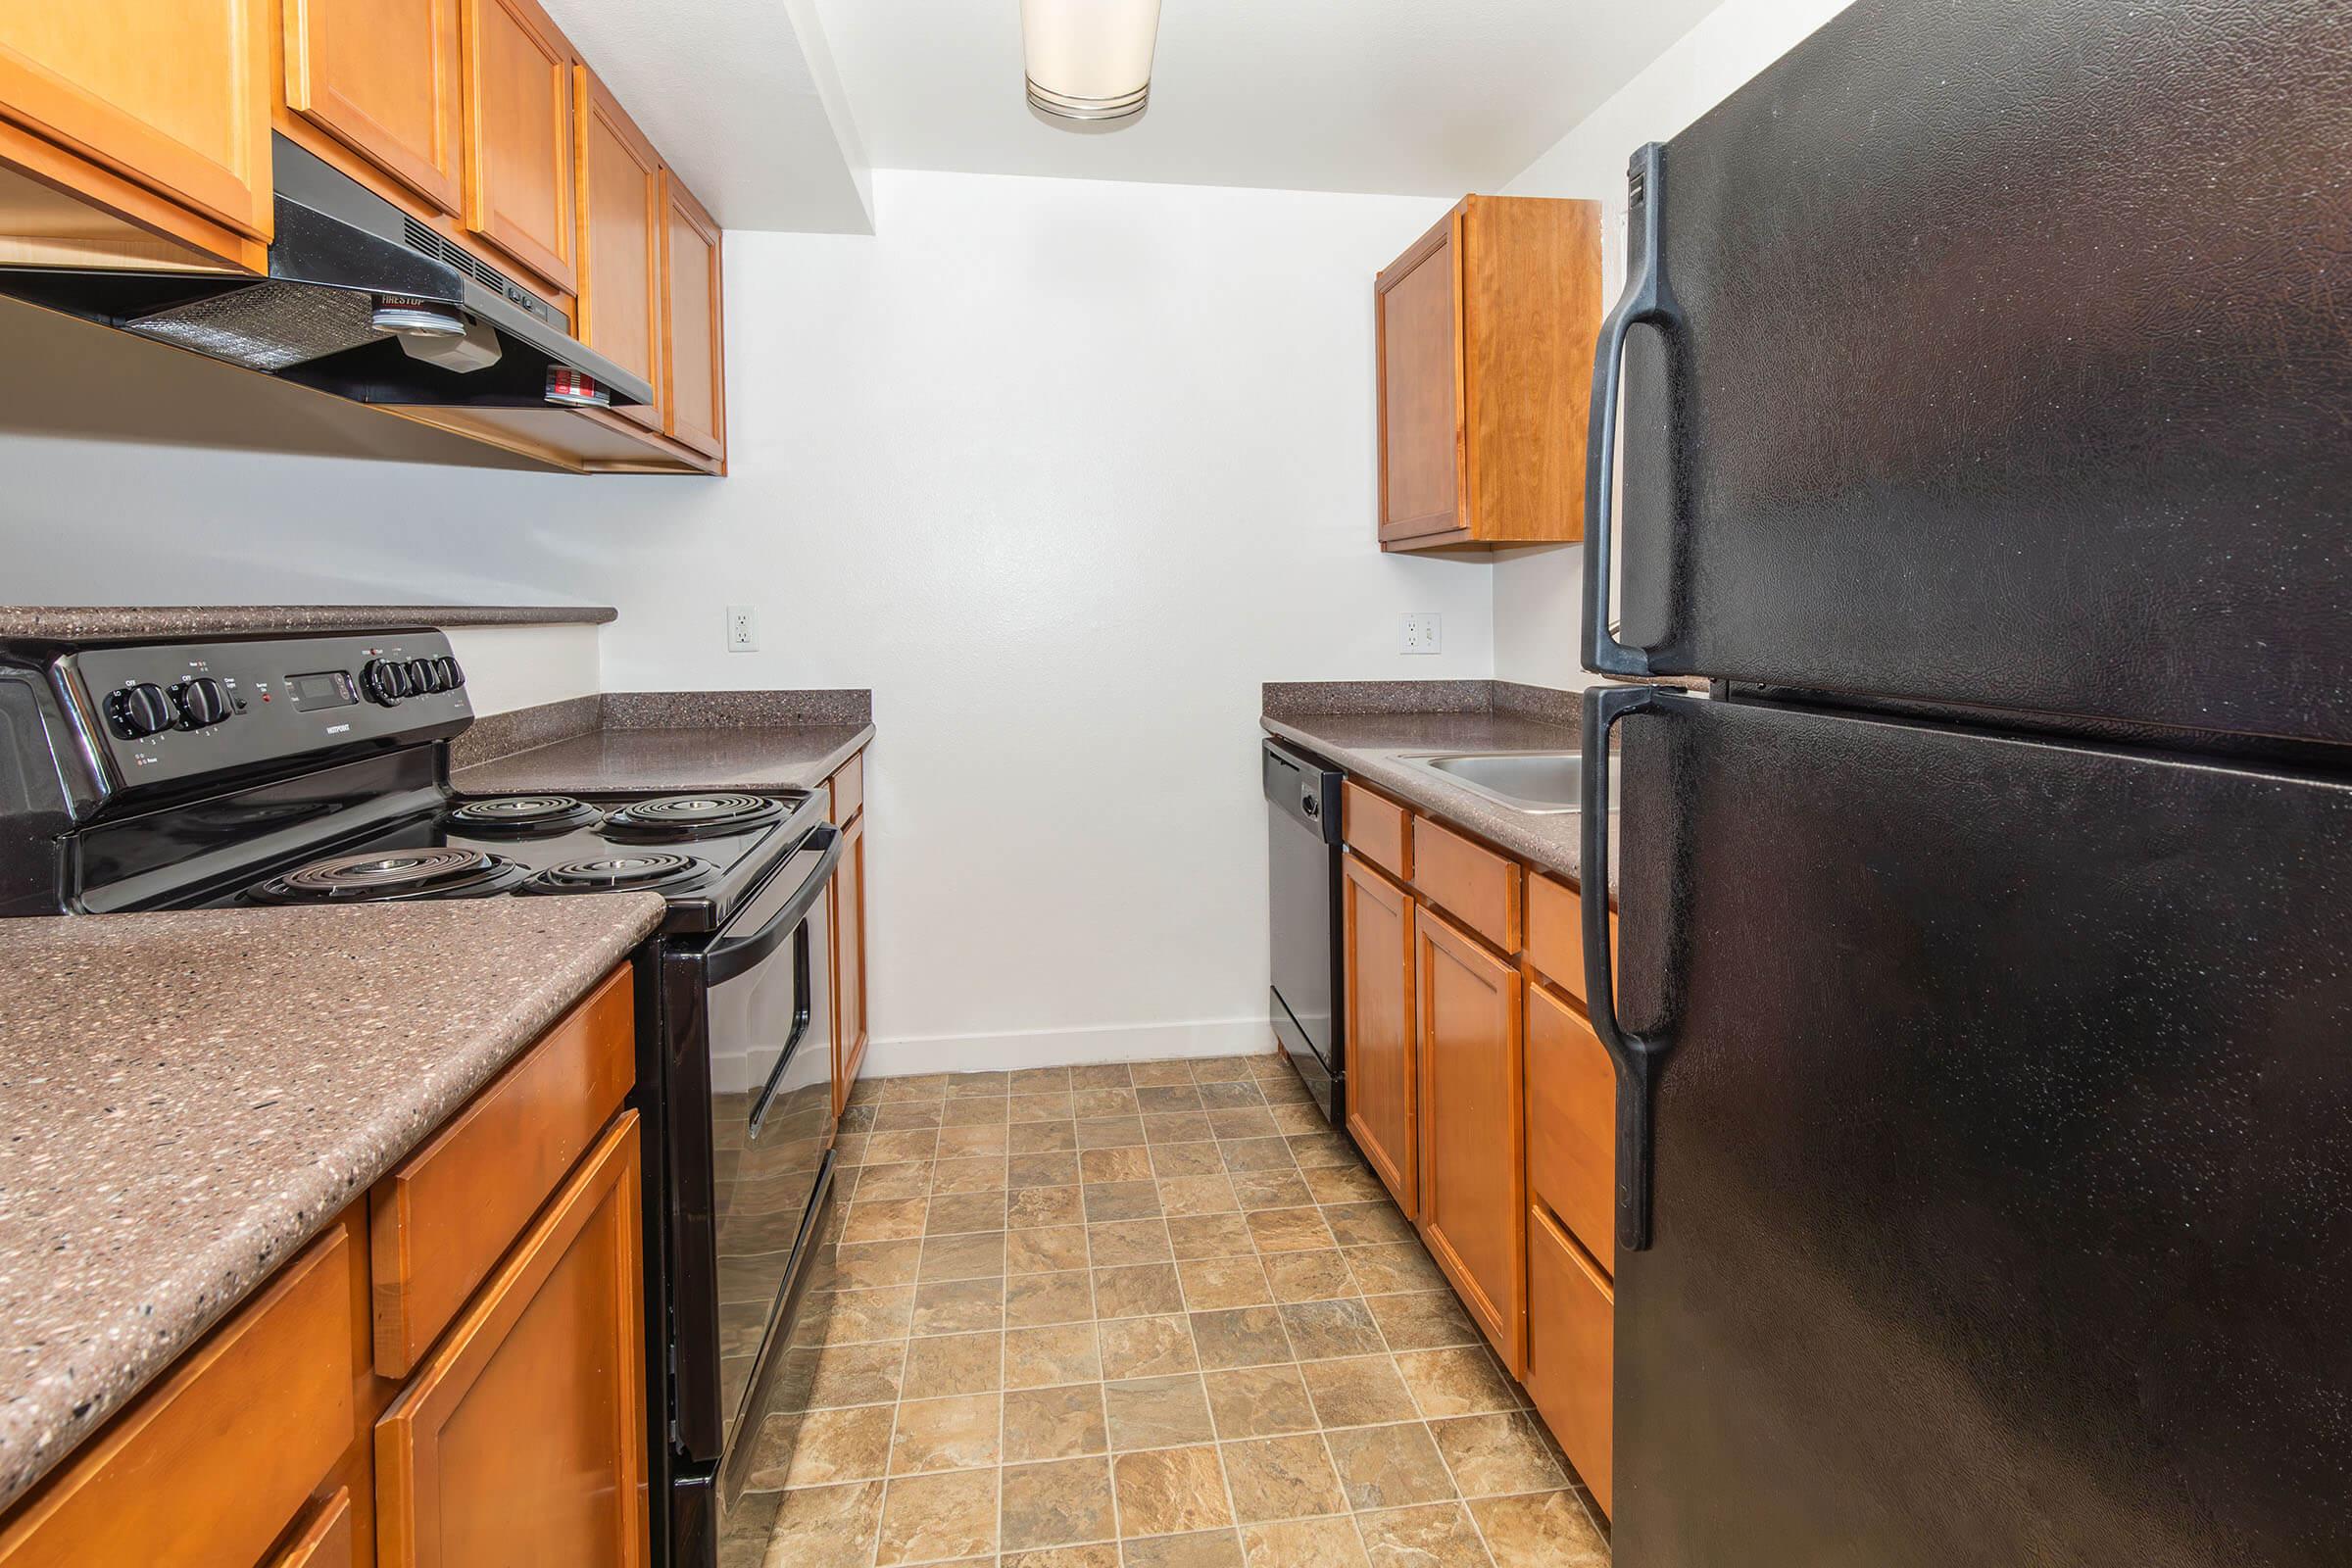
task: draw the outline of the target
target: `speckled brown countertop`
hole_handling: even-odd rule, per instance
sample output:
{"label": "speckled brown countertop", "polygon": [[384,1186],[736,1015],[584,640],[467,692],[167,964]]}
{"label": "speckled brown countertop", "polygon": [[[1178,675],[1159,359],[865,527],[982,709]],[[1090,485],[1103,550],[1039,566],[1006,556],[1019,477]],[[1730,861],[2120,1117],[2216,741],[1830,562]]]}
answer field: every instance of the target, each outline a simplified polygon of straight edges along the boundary
{"label": "speckled brown countertop", "polygon": [[46,606],[0,606],[0,636],[74,638],[199,637],[359,630],[394,627],[606,623],[617,618],[612,607],[579,606],[320,605],[308,606],[253,606],[58,607]]}
{"label": "speckled brown countertop", "polygon": [[[1519,811],[1403,760],[1407,756],[1444,753],[1581,750],[1582,732],[1573,694],[1483,682],[1366,683],[1269,684],[1260,722],[1266,731],[1302,747],[1389,794],[1496,846],[1538,867],[1572,880],[1580,877],[1582,812],[1537,813]],[[1307,711],[1318,705],[1335,711]]]}
{"label": "speckled brown countertop", "polygon": [[563,1014],[660,922],[662,899],[641,893],[582,898],[24,918],[0,923],[0,1503],[16,1498]]}
{"label": "speckled brown countertop", "polygon": [[[730,788],[779,790],[815,788],[872,739],[871,694],[863,690],[608,693],[594,703],[557,704],[483,720],[452,744],[453,785],[469,794]],[[503,755],[484,755],[509,736],[525,744]]]}

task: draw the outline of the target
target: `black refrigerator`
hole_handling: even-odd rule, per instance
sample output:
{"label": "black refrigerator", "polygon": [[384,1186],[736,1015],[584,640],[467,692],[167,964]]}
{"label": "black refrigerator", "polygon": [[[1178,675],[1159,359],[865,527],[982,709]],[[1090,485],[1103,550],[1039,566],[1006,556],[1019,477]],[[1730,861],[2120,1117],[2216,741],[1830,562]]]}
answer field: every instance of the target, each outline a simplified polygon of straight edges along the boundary
{"label": "black refrigerator", "polygon": [[[1614,1544],[1618,1568],[2219,1568],[2352,1564],[2352,4],[2301,0],[1861,0],[1683,133],[1631,161],[1628,285],[1595,366],[1585,582],[1585,662],[1607,676],[1703,676],[1706,696],[1634,685],[1595,689],[1586,708],[1588,996],[1619,1071]],[[1610,739],[1623,772],[1615,1008],[1605,920]]]}

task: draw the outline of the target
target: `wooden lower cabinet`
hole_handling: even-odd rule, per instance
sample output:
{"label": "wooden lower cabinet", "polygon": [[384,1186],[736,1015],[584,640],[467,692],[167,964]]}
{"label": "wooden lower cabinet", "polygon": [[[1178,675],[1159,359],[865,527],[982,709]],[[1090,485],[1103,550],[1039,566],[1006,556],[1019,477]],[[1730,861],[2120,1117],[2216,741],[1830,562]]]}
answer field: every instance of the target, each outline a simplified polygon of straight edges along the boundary
{"label": "wooden lower cabinet", "polygon": [[378,1561],[387,1568],[455,1568],[474,1564],[550,1562],[572,1568],[634,1568],[647,1560],[639,1136],[635,1112],[629,1112],[605,1136],[380,1421],[376,1429]]}
{"label": "wooden lower cabinet", "polygon": [[340,1489],[318,1508],[294,1541],[271,1560],[270,1568],[352,1568],[357,1559],[355,1516],[352,1495],[348,1489]]}
{"label": "wooden lower cabinet", "polygon": [[1351,851],[1343,858],[1344,1019],[1347,1032],[1347,1124],[1358,1147],[1408,1219],[1419,1212],[1418,1088],[1414,1054],[1414,956],[1413,906],[1408,893]]}
{"label": "wooden lower cabinet", "polygon": [[1562,1219],[1573,1235],[1606,1270],[1615,1267],[1615,1076],[1613,1064],[1583,1011],[1542,983],[1530,983],[1527,992],[1527,1078],[1528,1176],[1531,1193]]}
{"label": "wooden lower cabinet", "polygon": [[846,1106],[871,1037],[866,1007],[865,914],[865,820],[860,812],[844,831],[845,849],[834,882],[832,946],[835,961],[835,1112],[837,1117]]}
{"label": "wooden lower cabinet", "polygon": [[1524,1371],[1525,1210],[1523,978],[1517,967],[1424,905],[1415,909],[1422,1187],[1419,1221],[1424,1242],[1513,1374]]}
{"label": "wooden lower cabinet", "polygon": [[1540,1413],[1605,1512],[1613,1511],[1611,1454],[1613,1428],[1613,1285],[1544,1211],[1532,1207],[1527,1214],[1529,1272],[1529,1356],[1523,1380]]}

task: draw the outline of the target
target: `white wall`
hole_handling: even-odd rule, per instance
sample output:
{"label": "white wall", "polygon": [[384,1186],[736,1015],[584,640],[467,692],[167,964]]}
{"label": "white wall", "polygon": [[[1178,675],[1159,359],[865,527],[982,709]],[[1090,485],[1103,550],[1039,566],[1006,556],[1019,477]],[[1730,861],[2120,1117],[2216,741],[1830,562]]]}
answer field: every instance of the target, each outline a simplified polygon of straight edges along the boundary
{"label": "white wall", "polygon": [[[600,640],[607,686],[872,686],[882,734],[868,771],[876,1064],[1002,1063],[1264,1046],[1265,873],[1254,723],[1263,679],[1483,677],[1493,670],[1491,573],[1476,564],[1383,557],[1373,546],[1371,274],[1442,213],[1440,200],[877,172],[877,236],[728,235],[731,476],[723,480],[569,478],[0,435],[0,602],[587,601],[620,608]],[[1411,610],[1444,614],[1443,656],[1399,657],[1397,617]],[[545,674],[476,652],[474,682],[512,702]],[[761,652],[721,652],[722,606],[758,607]]]}
{"label": "white wall", "polygon": [[[1670,138],[1841,10],[1849,0],[1728,0],[1505,186],[1505,194],[1599,198],[1602,202],[1604,300],[1614,303],[1624,278],[1627,158],[1642,143]],[[1493,575],[1496,677],[1557,687],[1581,687],[1593,681],[1580,667],[1582,548],[1539,547],[1497,556]]]}

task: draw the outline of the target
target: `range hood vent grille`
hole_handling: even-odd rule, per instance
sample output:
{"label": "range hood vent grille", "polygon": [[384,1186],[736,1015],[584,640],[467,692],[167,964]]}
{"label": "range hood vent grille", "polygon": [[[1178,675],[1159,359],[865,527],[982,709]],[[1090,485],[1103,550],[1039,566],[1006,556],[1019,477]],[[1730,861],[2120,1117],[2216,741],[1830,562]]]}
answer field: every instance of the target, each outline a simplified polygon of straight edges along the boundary
{"label": "range hood vent grille", "polygon": [[403,215],[403,240],[409,247],[458,270],[548,323],[568,329],[568,320],[549,303],[508,278],[502,273],[412,216]]}

